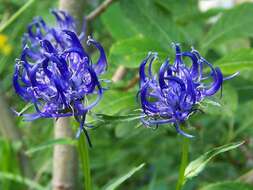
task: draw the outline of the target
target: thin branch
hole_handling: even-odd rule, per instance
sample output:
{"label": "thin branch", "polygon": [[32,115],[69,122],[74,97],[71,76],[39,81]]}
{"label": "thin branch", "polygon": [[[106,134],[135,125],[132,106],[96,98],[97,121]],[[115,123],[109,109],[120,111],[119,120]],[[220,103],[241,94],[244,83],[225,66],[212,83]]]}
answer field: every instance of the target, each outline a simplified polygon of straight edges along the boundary
{"label": "thin branch", "polygon": [[139,81],[139,76],[137,75],[131,80],[130,81],[127,85],[127,86],[122,90],[127,91],[133,88]]}
{"label": "thin branch", "polygon": [[240,181],[246,183],[253,184],[253,169],[249,171],[245,174],[239,177],[238,181]]}
{"label": "thin branch", "polygon": [[127,71],[127,70],[124,66],[120,65],[117,69],[113,75],[112,80],[113,82],[117,82],[121,80],[125,75]]}
{"label": "thin branch", "polygon": [[94,10],[88,15],[86,16],[86,20],[89,21],[93,20],[105,11],[112,3],[116,1],[117,0],[105,0],[103,3]]}

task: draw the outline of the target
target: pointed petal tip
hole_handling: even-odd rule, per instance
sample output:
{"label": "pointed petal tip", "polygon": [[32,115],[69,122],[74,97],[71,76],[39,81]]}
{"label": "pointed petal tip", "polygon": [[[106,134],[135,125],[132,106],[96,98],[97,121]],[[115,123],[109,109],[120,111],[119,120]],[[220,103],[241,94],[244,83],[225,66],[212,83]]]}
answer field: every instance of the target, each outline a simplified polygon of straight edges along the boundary
{"label": "pointed petal tip", "polygon": [[176,53],[180,53],[181,52],[180,43],[174,42],[171,43],[172,48],[174,48],[176,52]]}
{"label": "pointed petal tip", "polygon": [[93,37],[89,35],[87,38],[87,43],[86,41],[87,45],[91,45],[92,42],[97,42],[92,38]]}
{"label": "pointed petal tip", "polygon": [[233,79],[235,77],[239,76],[240,75],[240,71],[237,72],[229,76],[223,78],[223,81]]}
{"label": "pointed petal tip", "polygon": [[11,107],[10,109],[12,113],[16,116],[22,116],[22,114],[21,114],[13,108]]}
{"label": "pointed petal tip", "polygon": [[79,139],[81,134],[82,130],[80,127],[76,133],[75,138],[78,139]]}
{"label": "pointed petal tip", "polygon": [[179,134],[188,138],[193,138],[196,137],[187,133],[182,130],[181,129],[177,123],[175,123],[174,126],[176,130]]}

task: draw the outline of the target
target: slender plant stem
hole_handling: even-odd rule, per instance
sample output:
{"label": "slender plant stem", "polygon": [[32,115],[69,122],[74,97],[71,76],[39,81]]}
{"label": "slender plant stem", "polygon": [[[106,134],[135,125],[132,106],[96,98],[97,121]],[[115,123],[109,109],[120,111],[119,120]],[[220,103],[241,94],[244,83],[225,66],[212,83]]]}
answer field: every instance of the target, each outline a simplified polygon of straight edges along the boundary
{"label": "slender plant stem", "polygon": [[30,1],[26,1],[28,2],[24,4],[16,13],[12,15],[10,19],[6,21],[3,25],[0,26],[0,33],[4,31],[8,26],[18,18],[19,18],[21,14],[35,2],[35,0],[28,0]]}
{"label": "slender plant stem", "polygon": [[89,14],[86,16],[86,20],[89,21],[90,21],[94,19],[104,12],[114,1],[115,3],[115,0],[105,0],[104,2]]}
{"label": "slender plant stem", "polygon": [[122,80],[123,76],[124,77],[127,72],[127,70],[124,66],[120,65],[115,72],[112,77],[112,81],[114,82],[118,82],[118,81]]}
{"label": "slender plant stem", "polygon": [[[53,190],[77,190],[77,182],[76,182],[78,174],[78,161],[77,148],[73,146],[67,145],[55,145],[54,149],[53,166]],[[83,12],[86,7],[86,0],[59,0],[59,9],[67,12],[75,18],[76,23],[78,27],[78,31],[81,32],[81,24],[83,20]],[[74,138],[74,133],[70,125],[70,118],[59,118],[55,124],[55,138]]]}
{"label": "slender plant stem", "polygon": [[89,152],[89,147],[85,138],[84,134],[82,133],[78,142],[78,148],[81,161],[82,165],[83,172],[84,176],[84,184],[85,190],[92,190],[92,186],[91,175],[90,169]]}
{"label": "slender plant stem", "polygon": [[[52,182],[53,188],[51,189],[56,190],[76,190],[77,183],[76,182],[76,177],[78,174],[78,159],[77,150],[75,146],[66,144],[57,144],[54,146],[53,161],[53,180]],[[55,139],[64,138],[72,138],[74,137],[74,133],[71,127],[70,122],[70,118],[66,117],[62,117],[64,118],[59,118],[55,123],[54,131]]]}
{"label": "slender plant stem", "polygon": [[182,142],[182,152],[181,163],[179,173],[179,177],[177,183],[176,190],[181,190],[184,184],[185,180],[184,176],[185,170],[186,167],[188,163],[188,159],[189,145],[189,139],[187,137],[183,137]]}

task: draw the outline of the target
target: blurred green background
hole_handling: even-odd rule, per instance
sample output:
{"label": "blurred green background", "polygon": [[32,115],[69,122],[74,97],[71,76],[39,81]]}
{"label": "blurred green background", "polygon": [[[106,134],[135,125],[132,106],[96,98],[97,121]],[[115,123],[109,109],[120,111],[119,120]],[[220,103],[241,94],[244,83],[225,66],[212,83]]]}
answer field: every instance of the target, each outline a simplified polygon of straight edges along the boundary
{"label": "blurred green background", "polygon": [[[240,76],[230,81],[225,82],[223,89],[223,98],[219,94],[213,99],[221,103],[220,108],[209,104],[203,107],[205,114],[198,114],[191,118],[190,122],[191,126],[190,132],[197,137],[191,139],[190,154],[190,160],[195,159],[211,148],[231,142],[245,140],[245,144],[238,149],[220,155],[197,177],[187,182],[184,189],[189,190],[200,189],[215,182],[232,181],[242,179],[252,183],[253,171],[253,77],[253,4],[236,1],[208,1],[207,5],[203,1],[191,0],[117,0],[100,16],[87,26],[95,39],[102,43],[108,56],[109,70],[102,78],[111,79],[120,64],[125,72],[122,80],[108,85],[110,90],[105,92],[103,100],[92,112],[110,115],[126,115],[131,113],[139,107],[135,99],[138,88],[137,80],[138,66],[149,51],[157,51],[160,56],[160,64],[168,54],[173,58],[172,42],[180,42],[184,51],[189,50],[193,46],[208,60],[221,68],[226,76],[240,70]],[[52,176],[53,120],[47,119],[41,119],[31,122],[25,122],[11,113],[10,108],[20,110],[26,105],[14,92],[11,82],[15,60],[21,52],[21,37],[34,16],[42,16],[47,22],[54,24],[54,19],[49,10],[58,6],[58,1],[41,1],[37,0],[0,35],[0,133],[0,190],[38,189],[37,184],[44,189],[50,189]],[[180,161],[181,150],[180,145],[181,137],[177,135],[173,127],[167,126],[155,130],[143,128],[138,120],[130,121],[99,121],[90,116],[90,122],[96,126],[90,133],[94,148],[90,149],[90,157],[94,189],[99,189],[112,180],[126,173],[134,167],[146,162],[144,167],[117,189],[138,190],[160,190],[175,189]],[[0,26],[27,1],[23,0],[0,0]],[[90,0],[83,11],[86,15],[98,6],[102,1],[96,0]],[[24,170],[32,170],[34,185],[30,184],[22,178]],[[82,179],[81,167],[78,176],[78,189],[81,189]],[[73,121],[72,129],[77,130],[78,124]],[[210,2],[216,5],[211,8]],[[29,160],[24,161],[23,157]]]}

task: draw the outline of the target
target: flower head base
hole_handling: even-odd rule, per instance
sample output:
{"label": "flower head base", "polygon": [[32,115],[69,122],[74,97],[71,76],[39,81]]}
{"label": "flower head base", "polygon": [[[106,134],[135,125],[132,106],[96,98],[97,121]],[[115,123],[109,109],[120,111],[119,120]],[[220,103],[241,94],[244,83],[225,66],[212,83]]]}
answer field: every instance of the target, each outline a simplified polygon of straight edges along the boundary
{"label": "flower head base", "polygon": [[[148,126],[166,124],[170,123],[174,125],[178,133],[187,137],[194,137],[186,133],[180,129],[179,125],[185,121],[194,113],[198,110],[197,105],[206,98],[212,96],[222,88],[223,81],[231,78],[237,75],[238,73],[235,74],[230,77],[224,78],[221,71],[218,67],[214,67],[207,61],[194,49],[190,52],[181,52],[179,44],[174,44],[176,53],[174,63],[170,64],[169,58],[161,65],[158,76],[152,73],[152,64],[157,57],[157,53],[149,53],[140,66],[139,70],[140,80],[140,87],[139,96],[143,114],[142,121],[145,126]],[[189,59],[191,65],[187,66],[186,61],[182,58]],[[209,72],[205,73],[206,69]]]}
{"label": "flower head base", "polygon": [[[23,50],[19,60],[16,61],[13,79],[13,85],[17,94],[21,96],[25,101],[33,103],[37,113],[23,115],[26,120],[33,120],[39,118],[54,118],[71,116],[73,115],[80,124],[80,129],[83,128],[86,113],[98,103],[103,93],[103,89],[100,84],[99,75],[103,73],[106,69],[107,65],[106,57],[102,46],[92,38],[88,38],[87,44],[95,46],[101,54],[96,64],[93,64],[91,58],[83,48],[80,41],[83,36],[82,32],[78,37],[74,19],[64,11],[52,11],[57,21],[57,27],[49,27],[41,18],[35,18],[33,22],[28,26],[28,33],[25,34],[23,40]],[[97,96],[97,99],[91,103],[87,103],[88,95]]]}

